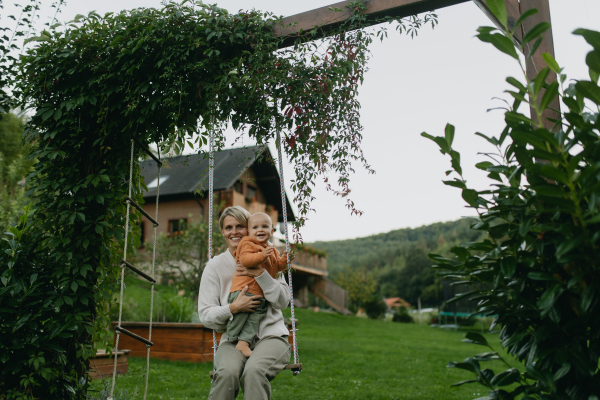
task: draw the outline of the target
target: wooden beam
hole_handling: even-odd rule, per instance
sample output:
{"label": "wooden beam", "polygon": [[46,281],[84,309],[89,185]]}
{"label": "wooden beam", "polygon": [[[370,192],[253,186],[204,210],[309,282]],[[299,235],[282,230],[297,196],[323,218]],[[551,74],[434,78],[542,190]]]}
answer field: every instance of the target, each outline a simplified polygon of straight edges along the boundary
{"label": "wooden beam", "polygon": [[[297,33],[312,30],[315,26],[319,27],[318,34],[310,39],[317,39],[328,36],[332,31],[351,16],[351,12],[345,8],[351,1],[343,1],[331,5],[283,18],[282,22],[283,26],[278,25],[274,28],[274,32],[277,37],[292,36],[282,42],[281,47],[293,46]],[[378,23],[378,19],[387,16],[397,18],[402,18],[470,1],[471,0],[370,0],[365,3],[366,9],[362,12],[367,16],[366,27]],[[342,9],[342,11],[335,12],[330,9]],[[296,26],[287,26],[294,23]]]}
{"label": "wooden beam", "polygon": [[[522,34],[524,34],[538,24],[542,22],[546,22],[551,23],[550,10],[548,0],[520,0],[520,12],[522,13],[533,8],[537,9],[538,13],[526,19],[522,26]],[[555,57],[553,41],[552,30],[550,29],[542,35],[543,40],[540,46],[526,64],[526,71],[529,80],[532,80],[537,76],[538,72],[547,66],[542,57],[543,53],[548,53]],[[560,104],[558,96],[543,113],[543,122],[546,129],[551,130],[555,124],[548,119],[560,119]],[[549,84],[556,81],[558,76],[553,72],[550,73],[545,81]],[[535,40],[526,44],[525,53],[528,53],[530,48],[534,45]],[[531,119],[536,120],[534,109],[531,107]],[[541,100],[544,91],[542,90],[539,96]]]}
{"label": "wooden beam", "polygon": [[[351,12],[345,8],[351,1],[344,1],[313,10],[286,17],[282,20],[282,24],[274,27],[275,37],[286,37],[279,46],[283,48],[293,45],[300,32],[310,31],[315,27],[319,27],[315,36],[311,36],[311,41],[328,36],[341,24],[351,16]],[[364,27],[376,24],[383,17],[403,18],[421,13],[463,3],[471,0],[367,0],[366,9],[362,11],[367,17]],[[520,43],[525,33],[542,21],[550,22],[550,13],[548,0],[505,0],[507,11],[507,24],[509,29],[513,29],[518,18],[527,10],[533,8],[539,9],[537,14],[527,19],[515,34],[515,40]],[[544,39],[541,45],[527,64],[527,76],[532,80],[545,65],[542,54],[549,53],[554,56],[552,29],[543,34]],[[550,129],[552,125],[547,118],[558,119],[560,115],[560,105],[557,98],[549,107],[559,111],[548,110],[544,111],[545,126]],[[487,6],[486,0],[472,0],[497,27],[500,23]],[[556,82],[556,74],[550,73],[546,83]],[[533,43],[528,43],[525,49],[526,54]],[[339,8],[343,11],[332,11]],[[532,111],[532,117],[536,114]]]}

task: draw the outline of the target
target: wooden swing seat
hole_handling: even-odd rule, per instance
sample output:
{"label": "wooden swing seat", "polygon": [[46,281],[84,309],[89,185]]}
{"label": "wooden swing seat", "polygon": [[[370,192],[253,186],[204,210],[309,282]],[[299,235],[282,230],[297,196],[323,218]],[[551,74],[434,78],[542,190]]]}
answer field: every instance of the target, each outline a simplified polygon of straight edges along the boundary
{"label": "wooden swing seat", "polygon": [[[284,370],[291,370],[297,372],[301,372],[302,370],[302,363],[297,363],[299,364],[289,364],[284,367]],[[214,373],[216,371],[210,371],[209,374],[211,379],[213,379]]]}

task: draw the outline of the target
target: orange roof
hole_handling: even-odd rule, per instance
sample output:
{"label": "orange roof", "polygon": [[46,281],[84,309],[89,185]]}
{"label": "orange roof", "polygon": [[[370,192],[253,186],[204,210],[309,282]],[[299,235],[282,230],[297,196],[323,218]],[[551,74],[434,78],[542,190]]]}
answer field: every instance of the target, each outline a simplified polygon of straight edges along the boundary
{"label": "orange roof", "polygon": [[384,299],[385,303],[387,304],[388,308],[391,308],[403,306],[407,308],[410,308],[410,304],[404,300],[399,297],[393,297],[395,298],[390,298]]}

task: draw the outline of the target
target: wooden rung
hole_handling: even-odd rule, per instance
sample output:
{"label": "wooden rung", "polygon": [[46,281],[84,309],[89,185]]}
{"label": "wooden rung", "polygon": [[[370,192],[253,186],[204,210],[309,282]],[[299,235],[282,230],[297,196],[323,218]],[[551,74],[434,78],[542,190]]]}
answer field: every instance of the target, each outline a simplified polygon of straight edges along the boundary
{"label": "wooden rung", "polygon": [[149,220],[156,226],[159,226],[158,222],[151,217],[146,211],[128,196],[124,196],[126,201],[129,201],[131,205],[132,205],[140,212]]}
{"label": "wooden rung", "polygon": [[147,280],[153,283],[156,283],[156,280],[150,276],[138,269],[124,259],[121,259],[121,263],[125,265],[130,269],[139,275],[143,277]]}
{"label": "wooden rung", "polygon": [[160,159],[159,159],[152,153],[148,147],[143,144],[138,140],[134,138],[133,140],[137,143],[137,145],[153,159],[156,161],[158,166],[161,167],[162,165],[162,163]]}
{"label": "wooden rung", "polygon": [[153,343],[146,339],[121,327],[115,326],[115,330],[127,335],[147,345],[152,346],[153,346]]}
{"label": "wooden rung", "polygon": [[[284,369],[286,369],[300,372],[301,370],[302,372],[302,363],[297,363],[299,364],[289,364],[284,367]],[[211,379],[213,379],[214,373],[216,371],[210,371],[209,374]]]}

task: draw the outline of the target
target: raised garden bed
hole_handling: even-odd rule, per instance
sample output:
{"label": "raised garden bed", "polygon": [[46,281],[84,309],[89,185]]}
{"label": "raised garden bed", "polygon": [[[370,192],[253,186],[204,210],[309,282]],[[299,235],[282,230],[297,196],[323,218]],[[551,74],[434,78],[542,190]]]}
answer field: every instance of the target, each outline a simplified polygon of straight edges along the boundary
{"label": "raised garden bed", "polygon": [[[213,331],[201,324],[191,323],[152,323],[152,339],[153,345],[150,352],[150,357],[159,359],[198,362],[213,362]],[[119,342],[119,347],[131,349],[131,357],[146,357],[146,345],[122,333]],[[121,327],[144,338],[148,337],[149,322],[122,322]],[[220,341],[221,334],[217,332],[217,341]],[[292,344],[292,338],[291,333],[287,340]],[[111,325],[116,326],[117,322],[113,321]]]}
{"label": "raised garden bed", "polygon": [[[114,366],[114,362],[113,355],[105,352],[105,350],[98,350],[95,357],[90,360],[90,377],[95,380],[97,379],[108,378],[112,377]],[[129,349],[120,350],[117,354],[117,375],[125,374],[128,370],[128,357],[130,353]]]}

